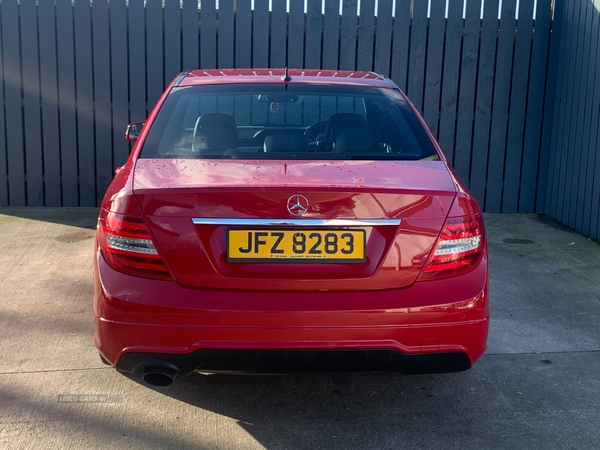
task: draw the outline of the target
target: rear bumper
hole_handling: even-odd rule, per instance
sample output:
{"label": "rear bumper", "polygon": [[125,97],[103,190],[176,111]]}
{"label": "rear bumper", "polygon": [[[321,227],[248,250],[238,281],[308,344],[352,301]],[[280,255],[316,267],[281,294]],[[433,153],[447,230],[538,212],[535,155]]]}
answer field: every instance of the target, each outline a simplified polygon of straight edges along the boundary
{"label": "rear bumper", "polygon": [[144,368],[158,366],[169,369],[178,374],[187,374],[194,371],[224,373],[262,373],[271,374],[309,372],[321,372],[330,373],[341,372],[392,371],[407,374],[442,373],[465,371],[472,366],[467,355],[461,352],[451,353],[429,353],[410,355],[388,349],[309,350],[243,350],[221,349],[200,349],[190,353],[182,354],[136,352],[125,353],[120,359],[117,367],[119,371],[129,373],[141,373]]}
{"label": "rear bumper", "polygon": [[96,255],[94,308],[96,329],[94,341],[101,354],[120,371],[134,373],[150,365],[168,366],[181,375],[196,370],[205,371],[266,372],[395,370],[405,373],[453,372],[468,369],[485,351],[489,325],[487,263],[485,258],[473,272],[453,279],[416,283],[405,289],[386,291],[336,292],[247,292],[186,289],[176,283],[141,279],[113,271],[97,251]]}

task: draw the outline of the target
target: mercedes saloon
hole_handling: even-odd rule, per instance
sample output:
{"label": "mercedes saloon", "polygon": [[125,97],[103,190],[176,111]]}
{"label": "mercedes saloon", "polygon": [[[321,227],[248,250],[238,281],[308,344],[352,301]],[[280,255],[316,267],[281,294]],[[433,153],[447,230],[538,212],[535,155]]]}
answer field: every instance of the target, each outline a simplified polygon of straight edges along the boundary
{"label": "mercedes saloon", "polygon": [[144,123],[130,124],[125,136],[134,143],[129,159],[117,172],[101,203],[94,260],[95,344],[103,360],[119,371],[138,375],[151,385],[171,385],[175,376],[198,372],[253,372],[257,373],[395,371],[407,374],[453,372],[469,369],[485,351],[489,325],[487,244],[482,215],[475,199],[450,166],[433,135],[407,97],[390,79],[374,73],[319,70],[248,69],[244,70],[198,70],[181,73],[166,90]]}

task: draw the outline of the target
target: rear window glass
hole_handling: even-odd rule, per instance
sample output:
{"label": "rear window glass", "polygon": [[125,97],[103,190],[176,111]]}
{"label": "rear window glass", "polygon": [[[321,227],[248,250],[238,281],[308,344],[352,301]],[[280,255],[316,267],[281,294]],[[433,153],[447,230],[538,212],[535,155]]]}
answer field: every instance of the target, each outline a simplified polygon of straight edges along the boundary
{"label": "rear window glass", "polygon": [[396,90],[347,86],[305,85],[301,84],[261,85],[260,84],[195,86],[174,88],[167,98],[153,124],[142,150],[141,158],[215,158],[304,160],[325,159],[358,160],[415,160],[436,157],[436,152],[427,134],[409,106]]}

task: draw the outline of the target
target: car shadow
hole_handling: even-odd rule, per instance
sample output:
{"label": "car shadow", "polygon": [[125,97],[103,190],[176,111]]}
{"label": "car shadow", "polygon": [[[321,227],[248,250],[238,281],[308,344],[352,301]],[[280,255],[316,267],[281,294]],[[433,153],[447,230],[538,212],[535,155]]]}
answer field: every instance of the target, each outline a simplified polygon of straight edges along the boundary
{"label": "car shadow", "polygon": [[0,207],[0,224],[14,218],[19,218],[59,224],[88,229],[95,229],[99,212],[99,208],[93,207],[86,208],[82,207],[71,207],[67,208],[59,207],[31,207]]}
{"label": "car shadow", "polygon": [[236,420],[239,426],[266,448],[395,448],[420,429],[418,416],[425,414],[436,414],[442,420],[453,400],[443,399],[446,411],[441,408],[440,397],[453,390],[447,388],[462,376],[469,378],[467,371],[461,374],[427,375],[415,375],[407,376],[397,373],[303,374],[283,375],[232,375],[195,373],[188,376],[176,378],[174,384],[168,387],[154,387],[144,384],[140,378],[129,376],[135,381],[156,392],[203,410],[207,410]]}

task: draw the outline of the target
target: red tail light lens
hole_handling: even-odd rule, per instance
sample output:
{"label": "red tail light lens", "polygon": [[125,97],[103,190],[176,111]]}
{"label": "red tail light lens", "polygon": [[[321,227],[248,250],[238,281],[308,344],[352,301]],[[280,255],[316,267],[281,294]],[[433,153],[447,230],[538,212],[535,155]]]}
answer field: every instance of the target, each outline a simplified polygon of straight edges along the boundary
{"label": "red tail light lens", "polygon": [[437,243],[420,277],[421,280],[426,280],[446,278],[466,273],[473,269],[485,246],[484,226],[480,213],[467,216],[447,219],[442,230]]}
{"label": "red tail light lens", "polygon": [[167,280],[173,279],[155,247],[148,229],[142,217],[128,216],[103,210],[100,216],[100,225],[99,242],[102,253],[108,264],[116,270],[128,274],[148,278]]}

